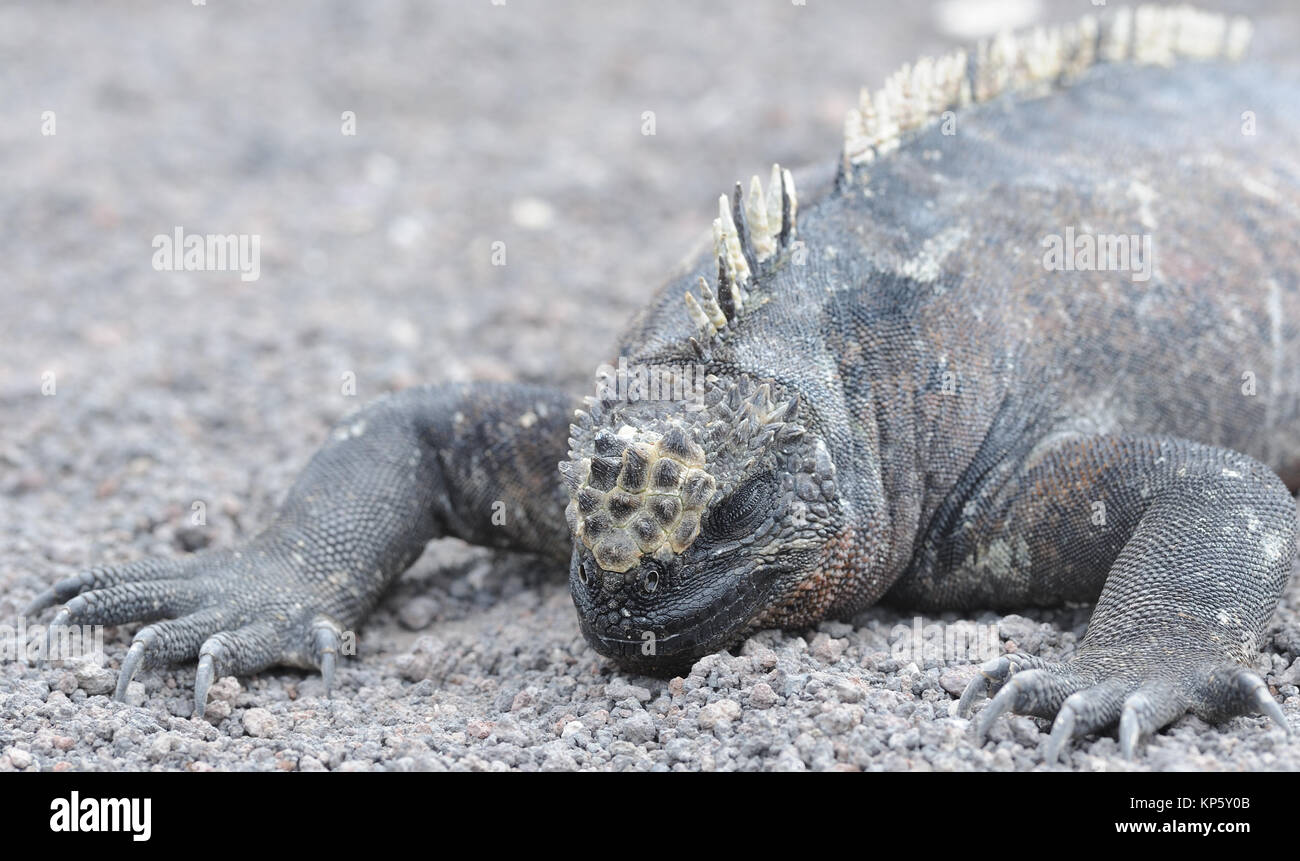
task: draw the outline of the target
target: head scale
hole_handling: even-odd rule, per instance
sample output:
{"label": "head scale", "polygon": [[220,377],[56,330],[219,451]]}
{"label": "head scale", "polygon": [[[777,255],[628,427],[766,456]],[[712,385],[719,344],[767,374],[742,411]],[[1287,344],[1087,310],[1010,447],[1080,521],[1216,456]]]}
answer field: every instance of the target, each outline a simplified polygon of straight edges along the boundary
{"label": "head scale", "polygon": [[665,562],[685,551],[699,535],[702,513],[720,490],[724,496],[772,444],[789,442],[803,435],[803,427],[786,419],[797,412],[797,400],[774,401],[771,384],[753,385],[746,377],[731,385],[721,385],[714,377],[701,409],[664,411],[627,409],[617,412],[617,420],[637,420],[639,425],[602,426],[600,419],[614,414],[615,402],[588,399],[589,411],[580,411],[572,430],[570,459],[559,466],[572,497],[565,513],[574,537],[590,550],[602,570],[624,574],[646,556]]}

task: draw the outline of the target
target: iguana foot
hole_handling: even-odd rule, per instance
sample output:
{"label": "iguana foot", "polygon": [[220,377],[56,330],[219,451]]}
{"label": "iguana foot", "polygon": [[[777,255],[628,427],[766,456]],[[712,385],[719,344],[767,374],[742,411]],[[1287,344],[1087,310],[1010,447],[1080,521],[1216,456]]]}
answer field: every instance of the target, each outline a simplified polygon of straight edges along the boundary
{"label": "iguana foot", "polygon": [[1070,740],[1117,724],[1122,755],[1132,759],[1139,741],[1190,712],[1213,724],[1240,715],[1263,712],[1290,735],[1288,720],[1259,675],[1247,668],[1211,655],[1194,656],[1177,649],[1162,649],[1149,655],[1098,649],[1087,650],[1060,664],[1016,653],[996,658],[981,666],[981,675],[970,682],[958,703],[957,714],[967,718],[975,701],[984,695],[993,696],[988,706],[976,717],[973,728],[977,740],[982,744],[996,719],[1004,713],[1026,714],[1054,720],[1045,753],[1047,763],[1055,763]]}
{"label": "iguana foot", "polygon": [[250,674],[275,664],[321,669],[328,694],[342,646],[354,641],[345,635],[374,607],[389,584],[418,558],[432,539],[451,535],[474,544],[539,553],[563,565],[573,550],[563,514],[566,495],[553,478],[555,464],[563,455],[573,405],[565,393],[532,386],[487,383],[420,387],[383,397],[341,420],[291,488],[273,523],[242,546],[205,551],[183,559],[147,559],[124,565],[98,567],[59,582],[36,598],[27,612],[31,615],[63,602],[52,625],[150,623],[137,632],[123,662],[116,693],[120,700],[141,665],[196,661],[195,713],[202,717],[208,691],[215,677]]}
{"label": "iguana foot", "polygon": [[343,631],[329,602],[293,562],[293,554],[275,550],[276,544],[256,541],[241,550],[217,550],[178,560],[151,558],[120,566],[100,566],[61,581],[37,597],[25,612],[30,616],[63,601],[64,605],[50,622],[51,634],[60,626],[122,624],[139,621],[154,622],[138,630],[122,663],[114,698],[123,700],[128,686],[141,666],[199,660],[195,684],[195,714],[204,715],[208,690],[215,678],[252,673],[275,664],[321,668],[328,696]]}

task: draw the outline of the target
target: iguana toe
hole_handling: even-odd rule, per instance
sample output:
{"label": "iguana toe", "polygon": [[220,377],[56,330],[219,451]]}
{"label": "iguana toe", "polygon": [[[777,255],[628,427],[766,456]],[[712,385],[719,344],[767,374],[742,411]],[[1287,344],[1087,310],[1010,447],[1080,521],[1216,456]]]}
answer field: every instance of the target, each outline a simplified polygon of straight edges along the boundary
{"label": "iguana toe", "polygon": [[1068,696],[1057,711],[1045,751],[1045,759],[1048,764],[1054,764],[1059,760],[1061,753],[1073,739],[1097,732],[1114,723],[1121,711],[1128,685],[1119,680],[1112,680],[1078,690]]}
{"label": "iguana toe", "polygon": [[202,590],[196,587],[194,581],[170,579],[119,584],[83,593],[68,600],[52,622],[52,626],[65,625],[113,625],[180,616],[198,608],[203,600]]}
{"label": "iguana toe", "polygon": [[976,718],[974,729],[977,740],[983,742],[995,720],[1004,713],[1009,712],[1047,717],[1054,716],[1068,697],[1084,684],[1075,679],[1054,674],[1043,668],[1035,667],[1017,672],[1003,684],[984,711]]}
{"label": "iguana toe", "polygon": [[204,641],[221,628],[227,615],[220,609],[210,608],[178,618],[161,622],[141,628],[136,634],[121,667],[114,697],[119,701],[124,700],[127,687],[146,661],[157,665],[194,659]]}
{"label": "iguana toe", "polygon": [[1013,653],[992,659],[981,667],[980,675],[973,679],[964,690],[957,707],[957,716],[965,718],[969,717],[975,703],[980,699],[995,694],[1012,674],[1019,670],[1039,666],[1044,662],[1034,657],[1018,653]]}
{"label": "iguana toe", "polygon": [[219,631],[207,639],[199,649],[199,660],[195,684],[195,714],[201,718],[205,712],[207,694],[213,680],[229,675],[239,676],[253,673],[277,663],[288,662],[281,646],[279,632],[268,622],[255,622],[233,630]]}
{"label": "iguana toe", "polygon": [[98,566],[59,581],[38,595],[23,612],[27,616],[34,616],[47,608],[67,601],[88,590],[96,590],[127,582],[140,582],[181,577],[182,563],[176,560],[161,558],[148,558],[121,565]]}
{"label": "iguana toe", "polygon": [[1143,683],[1125,699],[1119,721],[1118,735],[1122,754],[1127,759],[1135,758],[1138,743],[1186,713],[1188,704],[1175,687],[1167,683],[1158,681]]}

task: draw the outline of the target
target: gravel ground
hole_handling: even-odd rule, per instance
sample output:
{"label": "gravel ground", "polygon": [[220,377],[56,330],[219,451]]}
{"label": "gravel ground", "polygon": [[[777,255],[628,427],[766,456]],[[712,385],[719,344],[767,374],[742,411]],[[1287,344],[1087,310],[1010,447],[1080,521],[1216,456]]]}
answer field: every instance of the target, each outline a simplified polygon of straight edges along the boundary
{"label": "gravel ground", "polygon": [[[477,3],[9,4],[0,9],[0,247],[0,620],[11,620],[41,587],[93,564],[230,544],[258,529],[334,421],[371,396],[427,380],[521,379],[584,387],[624,320],[705,232],[718,193],[776,160],[798,166],[835,156],[842,116],[860,84],[988,26],[1073,17],[1089,4],[1023,2],[946,4],[720,3]],[[952,705],[974,666],[896,656],[897,627],[913,617],[881,609],[802,632],[763,632],[733,653],[703,658],[684,679],[658,680],[621,674],[582,643],[562,573],[530,560],[446,541],[434,543],[363,628],[358,659],[344,661],[333,700],[313,675],[283,669],[216,685],[206,719],[192,719],[192,666],[144,671],[123,705],[107,699],[133,628],[107,629],[107,667],[0,664],[0,770],[135,769],[379,770],[436,769],[1041,769],[1044,724],[1026,717],[1000,721],[988,746],[972,747]],[[1300,746],[1253,717],[1214,727],[1187,717],[1156,739],[1136,765],[1120,760],[1113,736],[1081,742],[1062,766],[1077,769],[1300,769]],[[190,232],[260,234],[261,277],[154,271],[151,239],[180,225]],[[1085,629],[1087,607],[970,619],[999,629],[997,648],[1067,656]],[[1300,721],[1300,577],[1294,578],[1260,661],[1293,723]],[[490,265],[492,242],[507,242],[508,266]],[[356,135],[341,134],[343,112],[355,112]],[[641,135],[644,111],[654,111],[656,135]],[[56,135],[40,134],[44,111],[53,111]],[[196,501],[206,510],[206,526],[189,525]]]}

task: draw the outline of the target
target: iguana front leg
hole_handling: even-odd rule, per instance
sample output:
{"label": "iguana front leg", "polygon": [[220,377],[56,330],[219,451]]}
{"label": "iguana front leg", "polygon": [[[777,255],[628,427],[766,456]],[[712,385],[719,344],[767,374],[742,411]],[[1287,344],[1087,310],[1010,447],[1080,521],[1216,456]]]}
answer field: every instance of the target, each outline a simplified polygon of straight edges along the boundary
{"label": "iguana front leg", "polygon": [[1122,751],[1131,756],[1138,741],[1190,711],[1211,722],[1261,710],[1289,731],[1285,717],[1260,677],[1246,666],[1257,654],[1262,632],[1289,574],[1295,549],[1296,513],[1293,499],[1273,471],[1243,454],[1172,438],[1104,436],[1071,440],[1034,455],[1014,480],[973,502],[966,527],[949,537],[941,555],[961,562],[932,585],[951,602],[967,606],[1059,603],[1062,599],[1098,601],[1076,655],[1058,664],[1013,654],[990,662],[961,698],[959,712],[965,714],[980,694],[997,693],[976,721],[976,735],[983,740],[995,718],[1008,711],[1055,719],[1045,754],[1053,762],[1069,739],[1118,724]]}
{"label": "iguana front leg", "polygon": [[179,559],[153,558],[119,566],[98,567],[58,583],[34,600],[28,614],[65,601],[51,625],[116,624],[164,619],[138,630],[122,666],[116,693],[120,700],[140,664],[199,660],[195,696],[197,714],[203,714],[208,686],[218,676],[247,674],[275,664],[320,667],[329,688],[341,635],[368,614],[388,585],[419,556],[429,539],[451,535],[476,544],[535,552],[557,560],[557,570],[568,560],[570,548],[556,463],[565,456],[572,401],[557,391],[521,385],[477,384],[416,388],[381,398],[337,424],[327,444],[310,460],[271,525],[244,546],[210,551]]}

